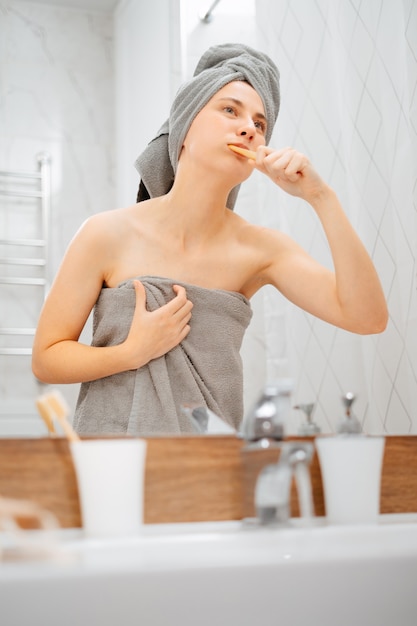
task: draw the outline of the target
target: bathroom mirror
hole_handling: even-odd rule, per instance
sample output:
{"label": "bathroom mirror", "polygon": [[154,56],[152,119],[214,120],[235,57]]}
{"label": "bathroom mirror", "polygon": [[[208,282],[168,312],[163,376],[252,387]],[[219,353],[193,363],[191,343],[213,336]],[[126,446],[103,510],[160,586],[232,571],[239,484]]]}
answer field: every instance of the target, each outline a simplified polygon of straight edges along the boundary
{"label": "bathroom mirror", "polygon": [[[355,411],[364,429],[370,433],[415,434],[417,430],[416,402],[417,398],[416,206],[417,112],[413,99],[417,78],[417,18],[413,5],[354,6],[347,0],[301,4],[295,0],[196,1],[164,0],[158,4],[115,0],[4,0],[0,17],[2,96],[0,100],[0,171],[37,171],[37,154],[47,152],[51,157],[50,210],[47,277],[51,281],[72,235],[90,214],[134,202],[138,181],[132,162],[166,118],[172,97],[181,81],[190,76],[201,53],[212,44],[238,40],[268,52],[280,68],[282,101],[280,114],[271,145],[292,145],[305,152],[328,183],[336,189],[349,217],[373,257],[388,300],[391,321],[383,335],[360,337],[328,326],[290,305],[274,289],[265,288],[253,298],[254,317],[243,345],[246,409],[252,404],[266,382],[289,376],[294,379],[294,404],[315,402],[314,419],[324,432],[332,432],[343,411],[341,396],[348,390],[356,393]],[[236,210],[250,221],[286,231],[322,263],[331,263],[320,227],[311,208],[281,193],[255,173],[241,190]],[[32,379],[29,355],[1,354],[0,359],[0,436],[39,435],[43,430],[34,414],[34,397],[45,389]],[[27,329],[36,326],[39,296],[34,288],[9,283],[28,267],[5,264],[6,248],[1,244],[0,323],[3,329],[18,325]],[[0,204],[0,239],[5,240],[11,231],[30,237],[30,211],[27,198],[6,209],[4,196]],[[28,337],[0,334],[2,349],[25,348]],[[294,409],[287,432],[297,433],[304,417]],[[73,407],[77,393],[77,386],[59,387]],[[211,18],[201,22],[200,14],[211,10]],[[39,277],[39,267],[31,270],[31,278]]]}

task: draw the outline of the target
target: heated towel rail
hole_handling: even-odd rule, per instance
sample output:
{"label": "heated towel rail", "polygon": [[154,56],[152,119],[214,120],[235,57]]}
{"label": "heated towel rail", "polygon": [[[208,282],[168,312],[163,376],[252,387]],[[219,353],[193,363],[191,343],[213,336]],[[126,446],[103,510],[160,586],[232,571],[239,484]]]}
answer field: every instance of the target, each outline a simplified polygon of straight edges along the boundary
{"label": "heated towel rail", "polygon": [[[0,218],[1,229],[0,244],[2,251],[0,258],[0,290],[6,291],[0,298],[4,303],[4,310],[8,308],[7,318],[19,321],[19,316],[16,310],[16,317],[10,309],[20,299],[18,290],[11,294],[6,293],[10,286],[17,286],[17,290],[30,286],[40,289],[40,298],[34,299],[41,303],[46,296],[49,286],[47,272],[51,186],[50,176],[51,159],[48,153],[39,153],[36,158],[38,167],[36,171],[0,171],[0,199],[1,203]],[[14,337],[17,345],[0,346],[0,355],[30,355],[35,328],[20,324],[14,326],[0,325],[0,336]],[[31,311],[31,320],[37,319],[40,306],[37,311]],[[28,338],[25,345],[21,345],[22,336]]]}

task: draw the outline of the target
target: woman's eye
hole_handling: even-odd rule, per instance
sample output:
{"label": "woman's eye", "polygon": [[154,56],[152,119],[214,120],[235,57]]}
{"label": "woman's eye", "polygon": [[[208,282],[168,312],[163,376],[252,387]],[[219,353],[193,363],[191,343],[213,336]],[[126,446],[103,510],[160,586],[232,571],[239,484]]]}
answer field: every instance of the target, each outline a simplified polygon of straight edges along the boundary
{"label": "woman's eye", "polygon": [[264,133],[266,130],[266,126],[264,122],[262,121],[255,121],[254,123],[256,127]]}
{"label": "woman's eye", "polygon": [[224,110],[228,113],[232,113],[233,114],[235,113],[235,109],[234,108],[230,106],[226,106],[225,108],[224,106]]}

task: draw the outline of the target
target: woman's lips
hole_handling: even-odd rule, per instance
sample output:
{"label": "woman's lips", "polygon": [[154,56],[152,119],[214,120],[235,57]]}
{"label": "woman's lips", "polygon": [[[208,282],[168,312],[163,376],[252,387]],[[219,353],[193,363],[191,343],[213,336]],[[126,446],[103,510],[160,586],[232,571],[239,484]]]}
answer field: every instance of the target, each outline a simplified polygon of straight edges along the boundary
{"label": "woman's lips", "polygon": [[256,154],[255,152],[239,146],[232,144],[228,144],[228,147],[234,152],[241,155],[246,157],[249,159],[256,160]]}

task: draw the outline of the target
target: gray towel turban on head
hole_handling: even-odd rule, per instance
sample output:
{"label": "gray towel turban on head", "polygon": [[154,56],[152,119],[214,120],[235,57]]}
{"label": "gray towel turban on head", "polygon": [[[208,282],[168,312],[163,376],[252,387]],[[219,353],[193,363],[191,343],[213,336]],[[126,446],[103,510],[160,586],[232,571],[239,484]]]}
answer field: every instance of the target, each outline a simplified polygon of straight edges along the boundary
{"label": "gray towel turban on head", "polygon": [[[279,72],[274,62],[267,55],[248,46],[241,44],[229,43],[210,47],[202,56],[195,70],[193,78],[180,87],[172,105],[169,118],[160,129],[155,137],[135,162],[135,166],[139,173],[143,184],[151,198],[166,194],[171,188],[177,167],[180,152],[187,133],[195,117],[214,95],[223,87],[233,81],[239,80],[248,82],[257,92],[262,99],[267,120],[266,142],[269,142],[280,107]],[[227,206],[233,210],[239,188],[235,187],[229,195]]]}

